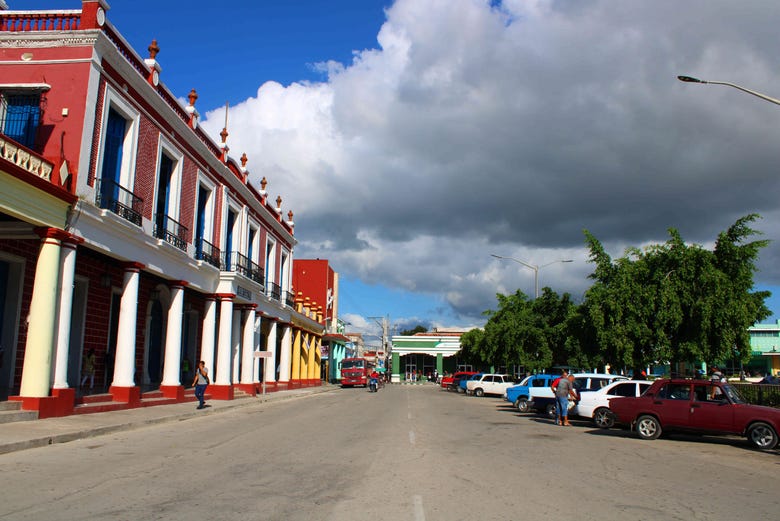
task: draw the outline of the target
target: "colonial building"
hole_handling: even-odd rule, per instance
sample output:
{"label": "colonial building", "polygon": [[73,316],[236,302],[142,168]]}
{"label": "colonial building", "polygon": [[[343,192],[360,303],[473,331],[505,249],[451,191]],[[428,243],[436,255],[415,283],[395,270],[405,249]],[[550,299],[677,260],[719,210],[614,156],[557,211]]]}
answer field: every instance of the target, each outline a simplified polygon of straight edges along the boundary
{"label": "colonial building", "polygon": [[39,11],[0,11],[0,362],[0,391],[42,417],[185,400],[196,360],[204,360],[212,376],[211,398],[231,400],[236,392],[255,393],[263,379],[271,390],[320,383],[320,346],[327,319],[316,300],[292,291],[294,239],[293,211],[283,212],[281,196],[270,198],[266,179],[253,186],[245,153],[237,162],[230,154],[227,128],[216,142],[200,128],[194,88],[183,106],[164,84],[155,40],[143,59],[110,23],[105,0],[83,0],[81,10]]}
{"label": "colonial building", "polygon": [[759,374],[763,376],[780,374],[780,319],[773,324],[756,324],[749,328],[750,341],[752,353],[750,361],[744,365],[744,370],[749,372],[754,375]]}
{"label": "colonial building", "polygon": [[340,378],[340,362],[347,356],[351,356],[349,347],[350,339],[344,335],[344,328],[338,317],[339,287],[339,275],[330,265],[328,260],[314,259],[295,259],[293,265],[293,285],[296,289],[317,302],[321,303],[323,318],[325,322],[325,334],[322,338],[321,353],[322,358],[321,373],[322,379],[331,382],[337,382]]}

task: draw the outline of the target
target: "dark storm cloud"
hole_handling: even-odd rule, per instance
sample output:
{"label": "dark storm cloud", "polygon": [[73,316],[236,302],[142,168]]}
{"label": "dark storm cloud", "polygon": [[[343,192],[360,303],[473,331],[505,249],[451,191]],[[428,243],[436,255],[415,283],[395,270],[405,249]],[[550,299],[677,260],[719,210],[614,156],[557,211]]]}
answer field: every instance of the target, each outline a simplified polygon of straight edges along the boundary
{"label": "dark storm cloud", "polygon": [[[739,216],[755,211],[774,218],[778,209],[780,108],[728,87],[680,83],[678,73],[740,83],[757,90],[780,96],[780,57],[776,52],[780,6],[777,2],[593,0],[586,2],[530,1],[463,1],[456,10],[449,1],[400,0],[386,12],[388,19],[377,37],[382,49],[357,53],[353,64],[331,65],[328,83],[262,86],[256,97],[232,109],[233,137],[249,152],[254,177],[265,175],[295,210],[299,255],[327,255],[340,270],[395,287],[442,294],[457,313],[473,319],[493,304],[496,287],[527,287],[528,272],[486,260],[493,250],[539,264],[566,257],[579,259],[578,265],[546,268],[560,289],[580,294],[588,284],[582,230],[588,228],[618,255],[625,246],[666,240],[668,227],[677,227],[690,242],[710,242]],[[768,260],[780,257],[776,243],[764,252],[760,279],[777,284],[780,274]],[[766,218],[760,225],[769,239],[777,237],[776,219]]]}

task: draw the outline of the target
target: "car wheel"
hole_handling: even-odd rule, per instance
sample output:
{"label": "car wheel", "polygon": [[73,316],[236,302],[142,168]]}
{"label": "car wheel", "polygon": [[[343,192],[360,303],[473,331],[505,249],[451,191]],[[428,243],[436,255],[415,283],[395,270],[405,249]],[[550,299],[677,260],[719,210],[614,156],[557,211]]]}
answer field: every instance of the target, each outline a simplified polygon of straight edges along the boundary
{"label": "car wheel", "polygon": [[484,393],[483,389],[479,388],[477,388],[474,392],[474,393],[477,397],[481,397],[485,394]]}
{"label": "car wheel", "polygon": [[515,407],[522,413],[525,413],[529,412],[530,407],[529,407],[527,398],[523,397],[519,397],[514,403]]}
{"label": "car wheel", "polygon": [[749,441],[757,448],[761,450],[771,450],[777,446],[778,442],[778,435],[771,425],[763,422],[759,422],[750,426],[747,433]]}
{"label": "car wheel", "polygon": [[636,423],[636,432],[641,439],[648,440],[652,440],[656,439],[661,435],[662,429],[659,421],[654,416],[644,415],[639,417]]}
{"label": "car wheel", "polygon": [[554,404],[550,404],[546,406],[545,414],[550,418],[556,418],[557,414],[556,413],[556,405]]}
{"label": "car wheel", "polygon": [[462,388],[458,387],[457,390],[458,393],[464,393],[467,391]]}
{"label": "car wheel", "polygon": [[599,428],[608,429],[613,427],[615,423],[615,419],[614,414],[608,408],[602,407],[596,410],[593,415],[593,421]]}

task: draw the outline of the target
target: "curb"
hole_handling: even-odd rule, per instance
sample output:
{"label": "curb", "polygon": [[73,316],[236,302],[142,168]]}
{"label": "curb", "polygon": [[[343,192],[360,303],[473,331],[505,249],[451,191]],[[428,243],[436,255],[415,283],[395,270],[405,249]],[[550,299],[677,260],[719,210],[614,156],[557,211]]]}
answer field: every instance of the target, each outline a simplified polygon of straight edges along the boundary
{"label": "curb", "polygon": [[152,425],[185,420],[200,416],[218,414],[253,405],[257,405],[303,398],[308,396],[336,391],[336,389],[320,387],[312,390],[291,395],[271,395],[241,398],[235,401],[215,409],[211,408],[204,411],[193,411],[174,413],[169,415],[152,418],[140,419],[134,421],[101,426],[83,430],[79,430],[4,444],[0,444],[0,454],[4,454],[56,444],[64,443],[110,434],[117,432],[133,430]]}

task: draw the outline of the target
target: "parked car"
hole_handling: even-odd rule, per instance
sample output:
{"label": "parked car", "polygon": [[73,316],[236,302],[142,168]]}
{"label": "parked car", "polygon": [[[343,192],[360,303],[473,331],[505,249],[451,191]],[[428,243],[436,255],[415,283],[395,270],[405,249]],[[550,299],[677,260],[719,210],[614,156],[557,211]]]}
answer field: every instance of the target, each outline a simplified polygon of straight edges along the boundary
{"label": "parked car", "polygon": [[460,393],[468,394],[468,390],[467,386],[469,381],[476,379],[482,378],[483,373],[475,373],[466,378],[460,379],[458,391]]}
{"label": "parked car", "polygon": [[460,372],[456,372],[453,376],[447,388],[448,391],[458,391],[459,387],[460,380],[464,378],[467,379],[477,372],[471,371],[462,371]]}
{"label": "parked car", "polygon": [[580,400],[568,414],[592,419],[597,426],[608,429],[614,425],[614,416],[609,407],[610,400],[622,397],[638,397],[651,386],[651,382],[642,380],[617,380],[600,389],[594,391],[580,393]]}
{"label": "parked car", "polygon": [[478,397],[482,397],[486,394],[503,396],[506,392],[507,388],[515,384],[513,377],[507,374],[484,374],[477,378],[473,378],[466,382],[467,390],[467,394],[473,395]]}
{"label": "parked car", "polygon": [[616,423],[633,428],[641,439],[650,440],[658,438],[665,431],[681,431],[705,434],[733,434],[745,436],[757,449],[770,450],[777,446],[780,427],[780,410],[774,408],[747,404],[741,398],[735,389],[726,382],[711,382],[707,380],[661,379],[654,382],[642,396],[610,401],[609,408],[614,413]]}
{"label": "parked car", "polygon": [[[589,392],[597,390],[617,380],[628,380],[627,377],[619,375],[594,373],[574,373],[574,387],[581,397],[583,392]],[[532,409],[539,413],[543,413],[551,417],[555,417],[555,398],[551,386],[545,388],[530,388],[528,409]],[[570,401],[570,409],[574,408],[574,403]]]}
{"label": "parked car", "polygon": [[508,387],[504,398],[511,403],[521,412],[528,412],[529,389],[537,387],[549,388],[552,381],[558,376],[547,374],[538,374],[529,376],[522,380],[520,384]]}

